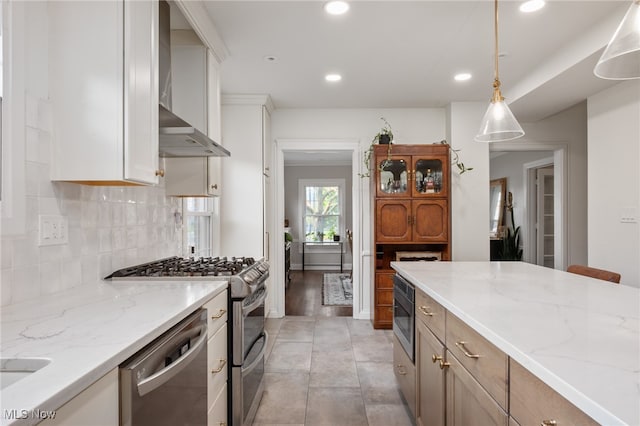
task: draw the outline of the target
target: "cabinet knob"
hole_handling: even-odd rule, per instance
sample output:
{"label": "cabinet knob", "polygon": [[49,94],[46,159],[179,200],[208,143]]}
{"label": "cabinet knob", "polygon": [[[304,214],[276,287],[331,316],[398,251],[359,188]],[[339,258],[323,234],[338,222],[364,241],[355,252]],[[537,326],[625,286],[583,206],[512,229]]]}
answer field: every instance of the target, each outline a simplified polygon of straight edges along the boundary
{"label": "cabinet knob", "polygon": [[557,421],[555,420],[549,419],[551,420],[544,420],[541,422],[541,426],[555,426],[557,425]]}
{"label": "cabinet knob", "polygon": [[164,177],[165,175],[165,171],[162,169],[160,169],[155,171],[155,176],[157,176]]}
{"label": "cabinet knob", "polygon": [[440,360],[443,360],[443,357],[441,356],[439,356],[435,354],[433,354],[432,357],[432,362],[435,363]]}
{"label": "cabinet knob", "polygon": [[440,369],[443,370],[446,368],[447,368],[451,365],[449,364],[451,363],[445,362],[441,360],[439,366],[440,364]]}
{"label": "cabinet knob", "polygon": [[212,184],[211,187],[211,189],[218,189],[218,185],[216,184]]}

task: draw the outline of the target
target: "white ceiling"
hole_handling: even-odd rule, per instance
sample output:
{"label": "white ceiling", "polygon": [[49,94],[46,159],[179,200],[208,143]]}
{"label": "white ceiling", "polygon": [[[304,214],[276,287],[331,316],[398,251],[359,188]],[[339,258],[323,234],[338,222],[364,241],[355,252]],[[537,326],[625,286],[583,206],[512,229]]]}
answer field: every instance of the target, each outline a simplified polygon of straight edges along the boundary
{"label": "white ceiling", "polygon": [[[270,94],[276,108],[368,108],[443,107],[454,101],[489,101],[493,78],[493,0],[456,1],[351,1],[351,10],[345,15],[337,17],[325,14],[322,1],[207,1],[205,5],[225,45],[228,55],[222,65],[222,93]],[[503,85],[503,92],[520,122],[532,122],[556,113],[613,84],[592,76],[593,65],[630,4],[630,0],[548,0],[545,8],[532,14],[524,14],[517,9],[522,1],[500,0],[500,52],[506,55],[500,61],[500,75]],[[323,78],[327,72],[339,72],[344,79],[335,85],[325,82]],[[471,72],[474,76],[469,82],[455,83],[453,74],[462,71]],[[276,62],[264,61],[265,56],[276,56]]]}

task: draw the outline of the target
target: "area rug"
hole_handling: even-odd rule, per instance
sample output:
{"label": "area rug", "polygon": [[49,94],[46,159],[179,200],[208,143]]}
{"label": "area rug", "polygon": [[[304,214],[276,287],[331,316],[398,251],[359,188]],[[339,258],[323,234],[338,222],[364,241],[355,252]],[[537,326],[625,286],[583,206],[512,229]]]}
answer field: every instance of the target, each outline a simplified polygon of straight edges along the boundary
{"label": "area rug", "polygon": [[348,274],[332,273],[325,273],[323,279],[323,299],[322,304],[326,306],[352,306],[353,296],[352,282]]}

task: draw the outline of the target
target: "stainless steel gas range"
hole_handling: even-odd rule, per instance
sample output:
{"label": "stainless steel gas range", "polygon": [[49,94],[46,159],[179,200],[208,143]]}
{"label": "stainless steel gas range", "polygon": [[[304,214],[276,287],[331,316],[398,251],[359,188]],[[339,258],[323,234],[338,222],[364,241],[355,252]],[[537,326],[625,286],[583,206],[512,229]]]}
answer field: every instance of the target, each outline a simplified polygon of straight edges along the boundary
{"label": "stainless steel gas range", "polygon": [[229,281],[229,329],[228,356],[232,366],[229,377],[230,424],[236,426],[251,424],[263,393],[264,360],[268,336],[264,328],[265,302],[267,294],[266,281],[269,275],[269,264],[262,259],[256,260],[249,257],[233,257],[191,258],[172,257],[156,261],[121,269],[104,278],[112,280],[196,280]]}

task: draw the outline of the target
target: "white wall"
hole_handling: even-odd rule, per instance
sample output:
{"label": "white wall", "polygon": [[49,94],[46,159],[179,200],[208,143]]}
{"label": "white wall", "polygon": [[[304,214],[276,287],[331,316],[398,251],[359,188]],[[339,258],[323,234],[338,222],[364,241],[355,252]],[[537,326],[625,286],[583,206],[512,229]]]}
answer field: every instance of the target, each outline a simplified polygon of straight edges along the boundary
{"label": "white wall", "polygon": [[[588,99],[589,134],[588,143],[588,226],[589,236],[588,265],[595,267],[615,271],[622,275],[621,283],[640,288],[640,232],[638,222],[640,211],[640,174],[638,166],[640,162],[640,81],[636,80],[618,84],[593,96]],[[629,208],[636,219],[636,223],[621,223],[621,217],[627,215]]]}
{"label": "white wall", "polygon": [[[285,166],[284,170],[285,190],[285,218],[289,220],[293,241],[291,252],[291,269],[302,269],[302,259],[300,242],[303,238],[301,234],[302,225],[301,208],[298,189],[299,179],[344,179],[345,183],[343,216],[344,220],[344,229],[352,229],[352,179],[351,166],[324,166]],[[326,254],[322,253],[310,253],[309,249],[305,254],[305,263],[311,264],[330,265],[322,268],[331,269],[340,268],[337,264],[339,257],[338,252]],[[346,243],[346,235],[340,234],[341,241],[345,241],[343,249],[343,262],[346,269],[350,269],[352,256]]]}
{"label": "white wall", "polygon": [[447,138],[453,149],[459,149],[460,160],[468,167],[473,167],[472,171],[459,175],[454,165],[452,169],[451,211],[452,223],[452,261],[484,261],[489,260],[489,233],[488,229],[489,217],[489,145],[485,143],[474,142],[474,137],[477,132],[483,115],[488,105],[487,103],[469,103],[462,102],[449,105],[447,120]]}
{"label": "white wall", "polygon": [[[12,132],[13,140],[3,142],[11,145],[16,158],[25,158],[14,169],[19,171],[17,178],[25,181],[24,188],[16,187],[11,202],[15,205],[25,205],[24,225],[18,228],[9,226],[3,209],[1,248],[1,305],[6,306],[81,285],[95,285],[102,278],[117,269],[130,265],[178,254],[180,250],[181,230],[175,223],[174,213],[181,210],[181,200],[164,197],[164,186],[152,187],[92,187],[67,183],[54,183],[49,180],[50,161],[49,152],[54,141],[51,131],[48,69],[47,4],[42,2],[14,2],[12,8],[24,8],[23,18],[13,22],[14,48],[23,53],[20,64],[11,64],[23,68],[24,89],[15,94],[25,98],[26,119],[16,114],[12,123],[22,131]],[[68,218],[69,244],[39,247],[37,243],[38,229],[38,217],[42,214],[64,215]],[[3,192],[3,204],[8,201]]]}

